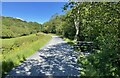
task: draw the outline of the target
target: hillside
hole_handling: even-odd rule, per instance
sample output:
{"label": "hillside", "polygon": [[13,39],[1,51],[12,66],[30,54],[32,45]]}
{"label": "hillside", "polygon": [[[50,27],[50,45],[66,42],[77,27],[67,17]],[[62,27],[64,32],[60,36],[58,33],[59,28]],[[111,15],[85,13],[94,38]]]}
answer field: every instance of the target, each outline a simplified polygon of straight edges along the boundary
{"label": "hillside", "polygon": [[11,38],[23,36],[35,33],[42,31],[41,30],[42,25],[36,22],[30,22],[24,21],[20,19],[11,17],[8,17],[2,16],[2,35],[0,35],[2,38]]}

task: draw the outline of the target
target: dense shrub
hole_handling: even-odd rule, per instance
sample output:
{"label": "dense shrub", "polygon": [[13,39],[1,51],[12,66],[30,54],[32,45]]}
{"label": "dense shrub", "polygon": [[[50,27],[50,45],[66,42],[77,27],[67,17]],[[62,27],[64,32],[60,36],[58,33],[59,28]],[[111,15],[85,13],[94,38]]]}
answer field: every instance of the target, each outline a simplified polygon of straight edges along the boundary
{"label": "dense shrub", "polygon": [[119,28],[120,16],[119,18],[120,10],[120,3],[115,2],[115,3],[108,2],[104,3],[100,2],[101,3],[83,3],[79,6],[84,6],[80,8],[82,9],[81,10],[82,26],[80,26],[84,29],[80,31],[82,32],[82,33],[85,37],[85,41],[93,41],[95,45],[99,47],[94,49],[96,49],[96,52],[89,55],[88,56],[80,55],[79,62],[82,66],[83,68],[81,70],[81,76],[116,76],[120,77],[120,66],[119,68],[120,60],[120,53],[118,49],[119,49],[119,40],[120,38],[118,36],[119,32]]}

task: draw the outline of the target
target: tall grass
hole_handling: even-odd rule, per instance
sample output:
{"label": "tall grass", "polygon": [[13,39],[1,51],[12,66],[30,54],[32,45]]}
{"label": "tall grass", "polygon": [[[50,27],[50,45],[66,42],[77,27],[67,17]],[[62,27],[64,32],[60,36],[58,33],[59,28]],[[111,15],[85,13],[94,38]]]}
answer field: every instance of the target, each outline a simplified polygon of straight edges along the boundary
{"label": "tall grass", "polygon": [[11,70],[14,66],[16,66],[21,62],[25,60],[25,58],[31,55],[35,52],[40,48],[46,44],[51,38],[51,35],[43,34],[44,33],[40,33],[38,34],[34,34],[27,36],[20,37],[16,38],[8,39],[2,39],[2,44],[3,42],[2,47],[2,51],[3,49],[2,54],[1,56],[0,54],[0,59],[2,55],[3,60],[2,58],[2,72],[3,74],[7,74],[7,72]]}

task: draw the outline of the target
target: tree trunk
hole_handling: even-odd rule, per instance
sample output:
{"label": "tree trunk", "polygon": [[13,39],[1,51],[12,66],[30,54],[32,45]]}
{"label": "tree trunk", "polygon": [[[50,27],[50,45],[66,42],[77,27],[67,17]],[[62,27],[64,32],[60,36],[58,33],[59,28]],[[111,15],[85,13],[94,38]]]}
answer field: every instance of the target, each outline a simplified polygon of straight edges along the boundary
{"label": "tree trunk", "polygon": [[[74,16],[77,18],[75,19],[74,20],[74,24],[76,29],[76,33],[74,39],[74,41],[78,41],[78,37],[80,29],[79,27],[80,21],[79,20],[79,16]],[[79,9],[77,13],[79,14]]]}
{"label": "tree trunk", "polygon": [[79,23],[76,19],[74,22],[75,23],[76,33],[74,39],[74,41],[77,41],[78,40],[79,30]]}

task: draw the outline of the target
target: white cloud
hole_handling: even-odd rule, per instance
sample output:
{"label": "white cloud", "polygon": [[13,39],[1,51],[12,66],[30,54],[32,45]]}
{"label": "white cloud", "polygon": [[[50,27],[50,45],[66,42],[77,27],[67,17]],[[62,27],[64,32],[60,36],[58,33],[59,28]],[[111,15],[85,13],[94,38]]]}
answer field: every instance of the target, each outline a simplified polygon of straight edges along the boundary
{"label": "white cloud", "polygon": [[18,17],[14,17],[17,19],[21,19],[20,20],[24,21],[24,19]]}

